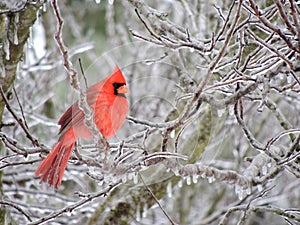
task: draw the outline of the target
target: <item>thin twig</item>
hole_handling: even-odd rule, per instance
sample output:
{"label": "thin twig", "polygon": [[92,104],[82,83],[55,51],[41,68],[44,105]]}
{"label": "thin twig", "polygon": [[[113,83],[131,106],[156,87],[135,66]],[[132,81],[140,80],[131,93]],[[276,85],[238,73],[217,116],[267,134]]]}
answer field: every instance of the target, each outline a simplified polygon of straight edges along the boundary
{"label": "thin twig", "polygon": [[272,186],[262,191],[257,195],[250,199],[250,200],[243,211],[243,216],[241,217],[239,223],[238,221],[238,225],[241,225],[245,223],[246,219],[247,216],[250,210],[250,206],[251,206],[253,202],[261,198],[262,198],[269,192],[274,188],[275,188],[275,185]]}
{"label": "thin twig", "polygon": [[175,225],[176,224],[173,220],[165,210],[162,205],[161,205],[159,201],[154,194],[147,184],[145,182],[141,174],[139,173],[138,173],[141,180],[142,180],[143,184],[148,192],[150,193],[153,198],[164,214],[172,225]]}
{"label": "thin twig", "polygon": [[110,185],[106,188],[98,192],[94,193],[90,194],[92,193],[87,194],[83,199],[71,205],[65,207],[60,210],[55,211],[50,214],[47,216],[41,218],[31,223],[28,224],[31,225],[37,225],[43,223],[44,223],[58,217],[59,216],[66,213],[69,213],[81,207],[87,203],[91,202],[93,200],[102,196],[105,196],[119,185],[121,183],[115,183],[117,184]]}
{"label": "thin twig", "polygon": [[17,93],[13,84],[13,88],[14,94],[17,100],[21,113],[24,123],[24,124],[28,130],[29,130],[26,118],[25,117],[25,116],[22,105],[20,101]]}
{"label": "thin twig", "polygon": [[32,222],[32,220],[28,213],[27,213],[19,206],[12,202],[10,202],[6,200],[0,200],[0,205],[9,206],[14,208],[18,211],[23,215],[25,216],[28,221]]}
{"label": "thin twig", "polygon": [[267,27],[272,30],[280,36],[286,43],[289,47],[290,48],[297,52],[300,52],[300,49],[297,49],[293,44],[291,41],[291,39],[287,37],[287,35],[278,27],[274,24],[269,21],[263,16],[262,15],[259,8],[255,2],[253,1],[255,0],[249,0],[251,7],[254,10],[255,14],[260,21]]}
{"label": "thin twig", "polygon": [[297,33],[295,28],[289,19],[284,9],[284,6],[283,6],[281,1],[277,0],[274,0],[275,3],[279,11],[279,13],[281,17],[287,26],[288,29],[295,35]]}
{"label": "thin twig", "polygon": [[32,136],[27,128],[27,126],[23,123],[22,119],[19,119],[17,115],[15,113],[9,103],[1,86],[0,87],[0,93],[3,100],[6,106],[6,107],[11,114],[21,127],[25,133],[27,138],[30,140],[34,147],[35,146],[40,146],[40,145],[37,139]]}
{"label": "thin twig", "polygon": [[85,87],[87,90],[88,86],[87,79],[84,72],[81,60],[81,58],[79,58],[78,61],[80,66],[81,72],[83,76],[85,83]]}

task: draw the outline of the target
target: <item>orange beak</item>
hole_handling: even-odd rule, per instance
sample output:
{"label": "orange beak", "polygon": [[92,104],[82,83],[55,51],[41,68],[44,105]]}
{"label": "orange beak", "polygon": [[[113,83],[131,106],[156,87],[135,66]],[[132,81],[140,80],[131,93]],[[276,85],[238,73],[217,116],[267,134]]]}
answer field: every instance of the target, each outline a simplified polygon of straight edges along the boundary
{"label": "orange beak", "polygon": [[118,91],[119,94],[124,94],[129,93],[129,89],[126,85],[122,85],[124,86],[119,87],[117,91]]}

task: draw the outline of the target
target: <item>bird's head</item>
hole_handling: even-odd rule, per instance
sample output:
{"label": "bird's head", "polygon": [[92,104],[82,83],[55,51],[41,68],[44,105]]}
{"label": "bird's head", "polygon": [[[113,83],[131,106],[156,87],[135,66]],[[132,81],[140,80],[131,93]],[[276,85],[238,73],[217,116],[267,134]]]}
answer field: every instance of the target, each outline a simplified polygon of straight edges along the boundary
{"label": "bird's head", "polygon": [[122,72],[118,66],[117,65],[115,69],[113,72],[110,76],[105,79],[103,89],[104,87],[104,90],[112,94],[119,96],[125,96],[123,95],[129,92],[129,88],[126,86],[126,82],[125,78],[122,73]]}

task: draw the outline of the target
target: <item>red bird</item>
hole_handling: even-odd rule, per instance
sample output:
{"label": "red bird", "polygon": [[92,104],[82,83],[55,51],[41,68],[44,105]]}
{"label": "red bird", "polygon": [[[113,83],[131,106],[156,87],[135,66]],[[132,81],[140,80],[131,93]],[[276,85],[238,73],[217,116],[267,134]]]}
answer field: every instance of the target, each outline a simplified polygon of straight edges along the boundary
{"label": "red bird", "polygon": [[[104,137],[109,138],[115,135],[116,131],[120,129],[127,115],[129,106],[126,98],[124,94],[129,92],[125,79],[120,69],[116,66],[114,72],[104,80],[97,83],[87,89],[86,95],[88,104],[94,112],[94,121],[97,126]],[[64,172],[74,146],[78,138],[92,139],[92,135],[88,128],[84,123],[84,115],[78,106],[78,102],[74,102],[61,117],[57,123],[61,126],[59,132],[60,136],[57,144],[52,149],[48,156],[44,159],[35,172],[35,176],[41,176],[41,182],[47,182],[51,186],[58,188],[61,183]]]}

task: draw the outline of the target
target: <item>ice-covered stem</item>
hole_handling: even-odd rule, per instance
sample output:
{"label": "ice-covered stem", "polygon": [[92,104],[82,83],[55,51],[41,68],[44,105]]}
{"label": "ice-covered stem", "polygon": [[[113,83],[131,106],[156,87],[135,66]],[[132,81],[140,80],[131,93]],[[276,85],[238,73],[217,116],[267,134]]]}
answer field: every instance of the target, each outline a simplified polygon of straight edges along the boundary
{"label": "ice-covered stem", "polygon": [[[101,221],[101,224],[105,224],[105,221],[109,221],[110,218],[118,212],[123,215],[123,218],[127,218],[129,219],[139,211],[141,214],[145,213],[145,208],[151,208],[156,202],[143,185],[137,185],[133,189],[129,184],[117,187],[104,202],[102,202],[91,217],[88,224],[94,224],[95,221]],[[144,175],[144,171],[140,172],[141,176],[145,179],[148,187],[158,200],[159,200],[167,195],[167,185],[175,186],[182,178],[178,176],[175,176],[171,173],[167,172],[165,167],[154,167],[156,163],[154,157],[152,161],[146,160],[149,166],[145,173],[149,175]],[[187,153],[188,157],[187,163],[193,163],[197,161],[205,150],[205,148],[209,142],[212,123],[212,118],[210,108],[202,115],[198,129],[199,133],[193,133],[192,139],[199,143],[196,148],[189,141],[179,149],[178,153],[183,154]],[[157,152],[144,157],[150,157],[156,155],[173,154],[168,152],[163,154],[158,153],[160,147],[158,146],[153,152]],[[105,213],[105,209],[111,206],[111,202],[115,202],[113,209],[107,214]],[[127,204],[127,217],[122,213],[124,204]],[[144,122],[146,126],[155,126],[155,124],[150,122]],[[157,181],[156,173],[157,174],[166,179]],[[161,160],[158,164],[162,162],[168,162],[168,160]],[[156,171],[152,173],[151,172],[152,167]],[[149,179],[155,181],[150,183]],[[120,169],[122,165],[118,165],[119,169]],[[120,219],[116,223],[121,221],[121,218],[117,218]]]}
{"label": "ice-covered stem", "polygon": [[62,35],[64,21],[61,15],[57,0],[53,0],[52,5],[55,16],[57,20],[57,30],[54,37],[63,57],[64,66],[66,70],[70,76],[71,84],[75,91],[78,93],[79,97],[78,105],[80,109],[84,113],[85,119],[84,117],[84,122],[87,126],[91,132],[94,138],[98,145],[103,143],[105,149],[109,149],[109,144],[105,137],[101,134],[99,130],[95,124],[93,118],[93,112],[89,106],[86,99],[86,92],[82,89],[81,89],[77,71],[71,63],[68,49],[65,44]]}
{"label": "ice-covered stem", "polygon": [[[285,224],[295,224],[291,222],[287,219],[291,219],[293,221],[300,221],[299,212],[299,210],[295,209],[288,210],[268,205],[269,206],[253,206],[249,207],[249,205],[237,205],[239,206],[234,206],[228,209],[224,215],[223,216],[221,220],[218,224],[221,225],[230,224],[229,220],[234,212],[238,212],[240,211],[246,213],[248,210],[248,213],[264,213],[268,212],[272,214],[275,214],[279,216],[287,221],[289,221],[290,222]],[[248,224],[246,223],[242,223],[245,221],[244,220],[243,216],[238,224]]]}
{"label": "ice-covered stem", "polygon": [[274,115],[278,121],[279,123],[285,130],[292,129],[292,125],[291,124],[285,117],[279,108],[273,100],[269,98],[266,98],[265,103],[268,108]]}
{"label": "ice-covered stem", "polygon": [[104,188],[100,191],[93,193],[85,195],[80,195],[81,199],[73,204],[68,205],[65,207],[57,211],[54,211],[46,216],[39,219],[31,223],[27,223],[30,225],[37,225],[43,223],[45,223],[53,219],[58,217],[63,214],[74,211],[75,210],[92,201],[97,198],[105,196],[120,184],[116,183],[116,184],[108,186],[109,187]]}
{"label": "ice-covered stem", "polygon": [[[283,32],[283,29],[281,29],[273,23],[269,21],[266,17],[264,17],[255,1],[253,0],[249,0],[250,5],[254,12],[256,16],[260,21],[263,24],[268,28],[270,29],[276,33],[285,41],[289,48],[294,50],[294,51],[298,52],[300,51],[294,43],[293,44],[292,38],[288,38],[290,37],[284,33],[286,32]],[[291,26],[293,27],[293,29],[295,33],[296,31],[292,24],[293,23],[289,21],[288,23],[289,23],[288,27]],[[278,3],[277,6],[280,5],[281,7],[281,4],[277,0],[274,2]],[[284,21],[286,22],[289,20],[287,19]],[[281,16],[283,16],[283,13],[281,13]],[[292,4],[293,6],[293,3]]]}
{"label": "ice-covered stem", "polygon": [[[171,21],[167,19],[167,13],[161,12],[147,5],[144,1],[138,0],[127,0],[137,9],[136,12],[139,18],[143,23],[148,31],[151,35],[151,36],[155,38],[154,43],[160,43],[170,48],[177,48],[185,46],[186,47],[190,47],[200,51],[208,51],[201,42],[194,38],[190,36],[188,32],[175,24]],[[135,32],[131,32],[135,37],[146,40],[148,39],[143,37],[139,35]],[[147,19],[145,22],[141,16],[141,15]],[[169,34],[168,37],[164,34]],[[149,39],[150,42],[153,39]],[[177,40],[174,43],[173,40]]]}
{"label": "ice-covered stem", "polygon": [[[287,131],[292,129],[292,126],[290,122],[288,121],[279,108],[276,104],[277,103],[273,102],[270,98],[267,98],[266,101],[266,105],[269,109],[274,115],[279,123],[281,127]],[[296,140],[299,139],[299,135],[294,134],[296,133],[291,132],[289,135],[290,138],[292,142],[296,142],[292,145],[294,146],[291,150],[286,156],[289,157],[295,149],[298,153],[300,150],[299,141]],[[300,159],[299,157],[296,162],[298,162]]]}
{"label": "ice-covered stem", "polygon": [[[28,4],[26,8],[22,11],[14,13],[4,14],[0,14],[0,43],[4,43],[0,49],[0,83],[5,93],[9,90],[16,76],[16,72],[18,63],[22,60],[24,46],[28,39],[30,27],[32,27],[36,19],[37,12],[43,3],[38,2],[33,4]],[[2,120],[2,115],[4,108],[4,103],[0,97],[0,120]],[[16,23],[15,17],[19,17],[18,19],[19,23]],[[18,40],[17,44],[15,41],[16,37]],[[17,34],[14,33],[17,31]]]}
{"label": "ice-covered stem", "polygon": [[194,164],[181,165],[176,162],[177,161],[172,160],[168,160],[168,163],[165,164],[167,168],[172,169],[176,175],[178,175],[182,177],[187,177],[200,176],[204,178],[212,179],[218,181],[222,181],[226,182],[230,184],[236,184],[244,188],[248,188],[250,184],[250,180],[249,178],[238,173],[232,170],[222,170],[215,168],[211,166],[204,165],[200,163]]}

